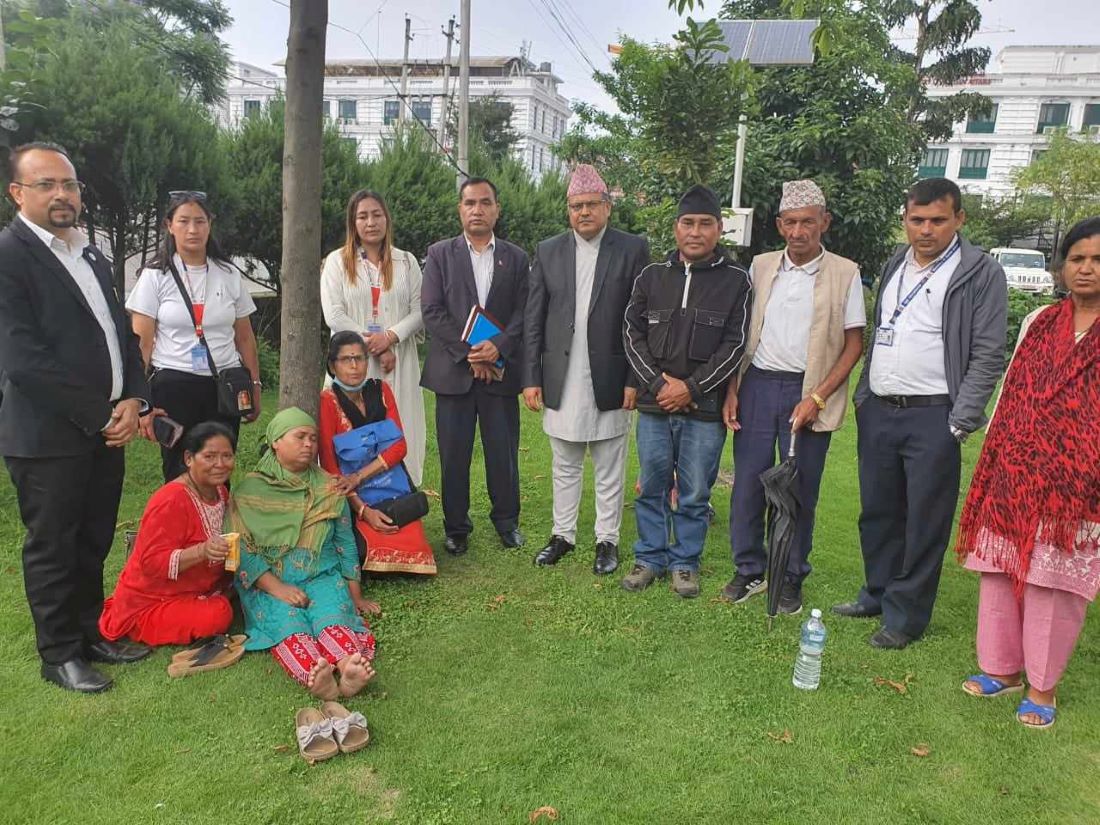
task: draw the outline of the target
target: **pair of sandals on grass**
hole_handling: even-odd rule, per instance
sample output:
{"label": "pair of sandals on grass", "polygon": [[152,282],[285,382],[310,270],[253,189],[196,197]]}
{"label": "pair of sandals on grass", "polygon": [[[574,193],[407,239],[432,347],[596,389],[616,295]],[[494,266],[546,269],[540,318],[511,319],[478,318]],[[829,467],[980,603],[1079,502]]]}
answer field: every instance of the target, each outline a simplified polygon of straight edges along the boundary
{"label": "pair of sandals on grass", "polygon": [[324,701],[319,708],[308,707],[298,710],[295,717],[296,733],[300,753],[309,765],[330,759],[340,753],[349,754],[365,748],[371,742],[366,718],[359,711],[351,711],[336,701]]}
{"label": "pair of sandals on grass", "polygon": [[[986,674],[975,674],[963,682],[962,689],[969,695],[981,698],[992,698],[1008,694],[1019,693],[1025,691],[1025,685],[1021,682],[1010,684]],[[1025,696],[1017,707],[1016,718],[1025,727],[1037,729],[1047,729],[1054,725],[1056,714],[1056,704],[1046,705],[1037,703]]]}

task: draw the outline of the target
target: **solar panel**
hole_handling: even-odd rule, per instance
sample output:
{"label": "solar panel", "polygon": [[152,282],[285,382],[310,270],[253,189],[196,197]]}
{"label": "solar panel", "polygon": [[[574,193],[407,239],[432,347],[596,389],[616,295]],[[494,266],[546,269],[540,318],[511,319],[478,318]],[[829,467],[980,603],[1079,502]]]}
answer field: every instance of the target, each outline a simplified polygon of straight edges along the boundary
{"label": "solar panel", "polygon": [[710,59],[714,62],[724,62],[730,60],[747,60],[753,66],[810,65],[815,60],[811,36],[821,23],[819,19],[803,20],[723,20],[717,21],[729,50],[725,53],[714,53]]}

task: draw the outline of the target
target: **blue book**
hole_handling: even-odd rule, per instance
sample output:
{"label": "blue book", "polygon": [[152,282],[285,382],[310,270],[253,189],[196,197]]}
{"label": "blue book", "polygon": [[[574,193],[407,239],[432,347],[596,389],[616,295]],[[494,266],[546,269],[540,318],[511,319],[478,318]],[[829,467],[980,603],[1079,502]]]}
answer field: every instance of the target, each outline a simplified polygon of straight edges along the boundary
{"label": "blue book", "polygon": [[[475,346],[502,333],[502,329],[485,311],[481,306],[475,304],[471,310],[462,334],[462,340],[471,346]],[[495,367],[499,370],[503,370],[504,364],[504,358],[499,358],[495,363]]]}

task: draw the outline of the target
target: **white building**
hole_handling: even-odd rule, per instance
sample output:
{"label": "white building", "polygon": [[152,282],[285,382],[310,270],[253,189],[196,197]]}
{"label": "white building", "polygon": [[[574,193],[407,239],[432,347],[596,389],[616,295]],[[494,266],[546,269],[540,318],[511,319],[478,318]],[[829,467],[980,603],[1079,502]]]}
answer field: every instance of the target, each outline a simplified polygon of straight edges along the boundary
{"label": "white building", "polygon": [[[571,112],[568,100],[557,91],[562,80],[552,72],[551,63],[536,65],[521,57],[471,57],[470,98],[495,96],[512,106],[511,128],[520,136],[514,153],[534,175],[560,169],[561,164],[549,148],[563,136]],[[401,115],[400,86],[401,60],[327,60],[323,111],[336,122],[346,138],[355,140],[361,159],[375,158]],[[433,61],[410,61],[407,92],[412,111],[404,110],[406,118],[416,117],[437,136],[445,104],[453,111],[457,104],[458,76],[457,61],[453,64],[448,88],[444,89],[443,60]],[[284,76],[246,63],[235,63],[232,70],[225,98],[214,112],[221,124],[231,126],[261,107],[284,88]]]}
{"label": "white building", "polygon": [[994,69],[987,74],[971,77],[959,85],[930,87],[927,93],[934,98],[968,90],[988,96],[995,106],[987,119],[956,124],[951,140],[928,146],[920,167],[920,177],[946,177],[958,182],[963,191],[1002,198],[1014,192],[1013,173],[1031,163],[1047,146],[1050,131],[1066,127],[1070,133],[1083,133],[1083,139],[1100,140],[1100,45],[1092,46],[1008,46],[995,57]]}

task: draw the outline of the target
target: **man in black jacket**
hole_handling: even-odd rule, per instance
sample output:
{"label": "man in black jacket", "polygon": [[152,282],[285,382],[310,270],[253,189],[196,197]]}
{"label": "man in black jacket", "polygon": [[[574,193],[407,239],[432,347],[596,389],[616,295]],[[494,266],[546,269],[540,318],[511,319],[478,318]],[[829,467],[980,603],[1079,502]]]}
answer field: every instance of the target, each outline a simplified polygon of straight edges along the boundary
{"label": "man in black jacket", "polygon": [[539,243],[531,271],[524,329],[525,342],[524,398],[528,409],[538,412],[545,403],[542,425],[551,442],[553,461],[553,534],[533,560],[539,566],[553,565],[574,548],[586,452],[591,454],[595,480],[596,548],[593,570],[597,575],[608,575],[617,568],[628,435],[636,388],[626,386],[628,370],[623,348],[622,319],[635,278],[650,261],[646,239],[607,227],[612,207],[607,186],[594,167],[583,163],[573,171],[566,197],[571,229]]}
{"label": "man in black jacket", "polygon": [[20,213],[0,235],[0,365],[3,401],[0,407],[0,448],[17,492],[21,517],[27,531],[23,551],[25,589],[35,625],[43,677],[65,688],[88,693],[109,689],[112,681],[88,662],[133,662],[151,652],[146,646],[104,642],[97,628],[103,601],[103,564],[112,543],[124,476],[124,446],[137,432],[139,414],[148,411],[148,392],[137,340],[112,288],[110,263],[75,228],[81,209],[82,186],[64,149],[52,144],[27,144],[11,151],[9,192]]}
{"label": "man in black jacket", "polygon": [[[420,385],[436,393],[436,431],[441,465],[445,539],[444,549],[453,555],[465,554],[472,525],[469,518],[469,479],[475,427],[480,427],[492,521],[505,547],[520,547],[524,540],[518,526],[520,507],[518,465],[519,427],[518,395],[521,389],[524,310],[528,285],[529,261],[524,250],[493,235],[500,209],[495,186],[484,178],[469,178],[460,189],[458,209],[464,232],[459,236],[433,244],[428,250],[422,283],[421,306],[429,343]],[[463,340],[463,329],[474,306],[482,307],[501,328],[502,333],[472,347]],[[502,372],[494,366],[502,360]]]}
{"label": "man in black jacket", "polygon": [[[699,185],[690,188],[680,201],[675,227],[677,248],[666,261],[646,267],[638,277],[625,316],[625,349],[640,388],[636,404],[640,412],[636,436],[640,467],[640,493],[635,503],[638,533],[633,570],[621,580],[624,590],[641,591],[667,571],[672,574],[672,590],[685,599],[699,595],[698,567],[707,530],[710,492],[726,437],[721,411],[728,380],[738,371],[745,345],[751,305],[751,287],[747,272],[730,260],[718,244],[722,229],[719,202],[712,191]],[[679,503],[674,512],[670,509],[669,492],[675,483]]]}

